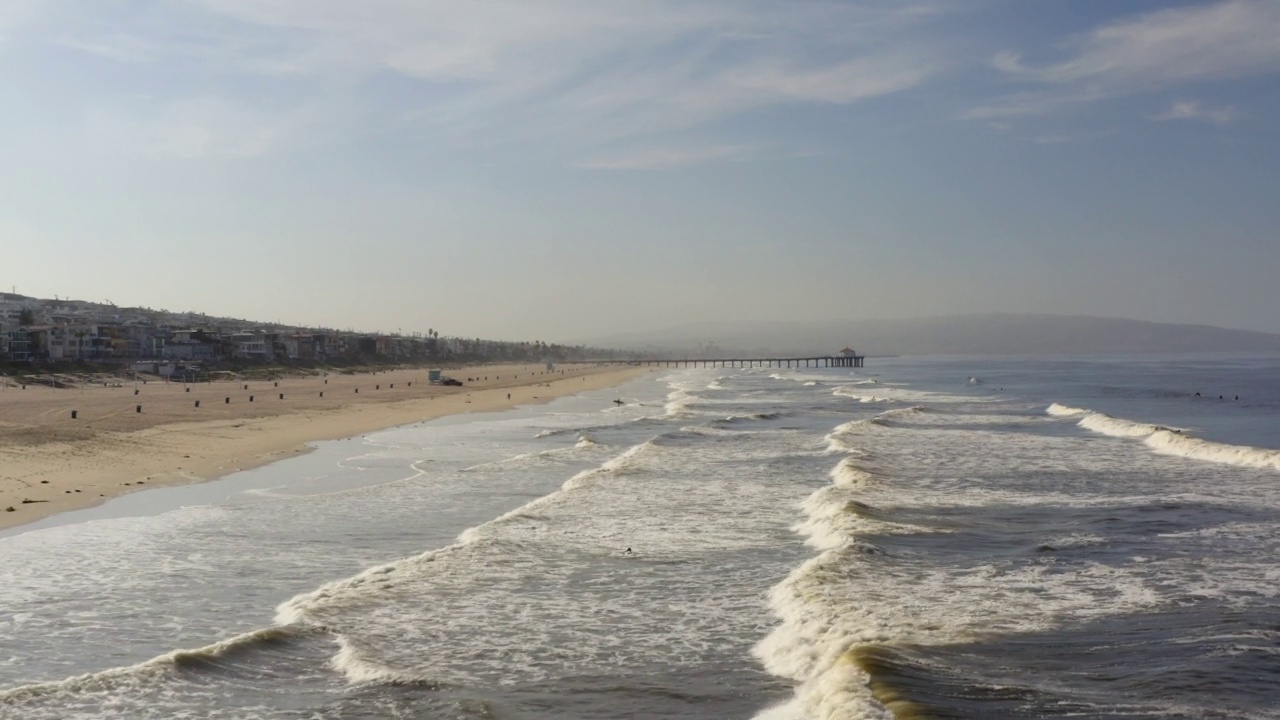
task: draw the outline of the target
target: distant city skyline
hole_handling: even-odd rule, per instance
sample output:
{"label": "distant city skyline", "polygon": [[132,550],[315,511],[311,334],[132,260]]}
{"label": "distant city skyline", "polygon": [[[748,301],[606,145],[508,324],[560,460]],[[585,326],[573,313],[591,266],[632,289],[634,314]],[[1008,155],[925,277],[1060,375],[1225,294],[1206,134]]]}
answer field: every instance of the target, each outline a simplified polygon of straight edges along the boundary
{"label": "distant city skyline", "polygon": [[0,9],[0,268],[0,290],[312,326],[558,342],[707,321],[899,318],[1002,311],[1104,316],[1279,332],[1280,205],[1280,1],[1078,3],[996,0],[835,2],[762,0],[471,2],[188,0],[148,4],[18,0]]}

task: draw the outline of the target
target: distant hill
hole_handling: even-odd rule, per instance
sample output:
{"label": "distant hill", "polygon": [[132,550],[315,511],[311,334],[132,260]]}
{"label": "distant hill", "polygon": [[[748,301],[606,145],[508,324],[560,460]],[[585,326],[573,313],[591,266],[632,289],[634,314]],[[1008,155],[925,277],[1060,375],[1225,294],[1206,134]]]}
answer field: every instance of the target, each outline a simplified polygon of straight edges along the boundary
{"label": "distant hill", "polygon": [[949,354],[997,355],[1059,355],[1113,353],[1234,352],[1280,352],[1280,335],[1201,325],[1167,324],[1115,318],[1034,314],[984,314],[891,320],[743,323],[693,323],[658,331],[592,338],[590,345],[657,352],[676,351],[707,355],[771,353],[800,354],[831,354],[848,345],[860,353],[875,355],[926,355]]}

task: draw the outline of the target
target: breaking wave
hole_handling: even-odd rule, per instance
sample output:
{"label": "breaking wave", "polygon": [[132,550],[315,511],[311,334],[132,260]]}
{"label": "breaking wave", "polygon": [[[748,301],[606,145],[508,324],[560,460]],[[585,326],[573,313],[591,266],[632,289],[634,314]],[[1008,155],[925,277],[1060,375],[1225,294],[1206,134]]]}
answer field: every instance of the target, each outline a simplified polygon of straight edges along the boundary
{"label": "breaking wave", "polygon": [[1093,412],[1087,414],[1077,422],[1079,426],[1099,433],[1115,437],[1141,438],[1156,432],[1169,429],[1160,426],[1115,418],[1105,414]]}
{"label": "breaking wave", "polygon": [[1204,461],[1244,467],[1268,469],[1280,471],[1280,451],[1248,446],[1240,446],[1204,440],[1169,430],[1159,430],[1145,439],[1144,443],[1158,453],[1179,456]]}
{"label": "breaking wave", "polygon": [[536,439],[574,433],[579,432],[579,430],[572,428],[561,428],[559,429],[548,429],[540,432],[533,436]]}
{"label": "breaking wave", "polygon": [[[1001,614],[1005,632],[1040,632],[1061,616],[1088,617],[1101,606],[1139,613],[1162,601],[1160,595],[1128,570],[1091,562],[1065,569],[1042,563],[1009,566],[1004,559],[951,569],[932,568],[916,561],[887,538],[951,532],[944,526],[905,520],[892,505],[881,508],[868,502],[875,489],[894,482],[893,476],[866,469],[864,457],[842,458],[829,473],[831,482],[802,501],[804,519],[793,527],[817,553],[770,590],[769,605],[780,622],[752,651],[769,673],[796,682],[794,697],[756,715],[757,720],[805,718],[856,720],[934,716],[914,705],[883,682],[884,656],[905,645],[944,646],[992,632],[992,608],[1010,608]],[[869,420],[855,421],[833,428],[829,436],[849,446],[860,431],[885,419],[883,414]],[[1075,543],[1097,542],[1097,538],[1082,535],[1062,538]],[[890,412],[905,414],[921,410],[906,408]]]}
{"label": "breaking wave", "polygon": [[302,628],[286,625],[264,628],[241,634],[200,648],[175,650],[139,663],[71,677],[58,681],[26,685],[0,691],[0,708],[17,706],[49,696],[63,693],[100,692],[152,683],[181,669],[199,666],[204,664],[215,665],[241,653],[286,642],[302,636],[306,631]]}
{"label": "breaking wave", "polygon": [[665,411],[665,417],[671,418],[688,417],[698,414],[692,408],[692,403],[700,398],[682,389],[677,389],[669,393],[664,407]]}
{"label": "breaking wave", "polygon": [[870,422],[874,424],[886,427],[893,427],[902,421],[913,416],[924,414],[929,412],[928,408],[921,406],[913,406],[905,408],[900,408],[883,412],[871,419]]}
{"label": "breaking wave", "polygon": [[[655,450],[658,445],[651,440],[631,447],[598,467],[582,471],[565,481],[559,490],[531,501],[494,519],[463,531],[452,545],[371,567],[353,576],[327,583],[312,591],[294,596],[277,607],[275,620],[279,626],[301,625],[323,628],[323,610],[328,606],[349,604],[364,593],[395,583],[400,575],[413,572],[428,564],[448,565],[457,554],[468,552],[479,544],[496,542],[488,531],[492,528],[512,523],[521,523],[536,520],[539,508],[555,501],[566,493],[591,485],[602,477],[627,473],[638,467],[644,454]],[[356,662],[359,658],[358,648],[349,645],[334,662],[352,670],[351,679],[356,682],[378,679],[400,682],[422,682],[420,678],[392,677],[372,666]]]}
{"label": "breaking wave", "polygon": [[835,389],[832,394],[838,396],[849,397],[863,403],[868,403],[891,402],[890,398],[878,396],[872,393],[861,392],[854,389],[854,386],[842,386]]}
{"label": "breaking wave", "polygon": [[356,642],[345,636],[339,635],[335,637],[340,648],[329,663],[337,671],[341,673],[352,683],[383,683],[397,685],[426,685],[436,688],[444,687],[445,683],[403,672],[369,658]]}
{"label": "breaking wave", "polygon": [[767,412],[745,415],[731,415],[714,421],[710,424],[715,427],[723,427],[758,421],[778,419],[786,415],[780,412]]}
{"label": "breaking wave", "polygon": [[911,416],[928,412],[928,409],[921,405],[884,411],[872,417],[847,422],[835,427],[823,438],[827,443],[827,452],[851,454],[865,457],[865,451],[863,447],[854,444],[850,442],[870,427],[895,427],[895,420],[901,420]]}
{"label": "breaking wave", "polygon": [[1054,403],[1046,411],[1049,415],[1066,416],[1083,415],[1076,424],[1088,430],[1113,437],[1140,439],[1153,452],[1203,461],[1241,467],[1280,470],[1280,451],[1241,445],[1235,445],[1205,440],[1187,434],[1184,429],[1138,422],[1117,418],[1095,411],[1067,407]]}

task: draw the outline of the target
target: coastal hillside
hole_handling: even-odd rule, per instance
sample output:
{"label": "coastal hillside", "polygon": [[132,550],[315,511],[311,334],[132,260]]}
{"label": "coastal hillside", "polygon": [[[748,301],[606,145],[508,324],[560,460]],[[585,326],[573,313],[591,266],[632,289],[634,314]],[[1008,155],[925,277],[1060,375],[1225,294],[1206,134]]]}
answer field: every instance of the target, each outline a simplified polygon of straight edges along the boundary
{"label": "coastal hillside", "polygon": [[931,355],[954,354],[997,355],[1064,355],[1110,353],[1259,352],[1280,351],[1280,335],[1202,325],[1170,324],[1114,318],[1036,314],[988,314],[930,317],[895,320],[687,324],[656,331],[591,339],[593,345],[652,352],[678,351],[703,354],[746,353],[826,354],[850,346],[861,353],[876,355]]}

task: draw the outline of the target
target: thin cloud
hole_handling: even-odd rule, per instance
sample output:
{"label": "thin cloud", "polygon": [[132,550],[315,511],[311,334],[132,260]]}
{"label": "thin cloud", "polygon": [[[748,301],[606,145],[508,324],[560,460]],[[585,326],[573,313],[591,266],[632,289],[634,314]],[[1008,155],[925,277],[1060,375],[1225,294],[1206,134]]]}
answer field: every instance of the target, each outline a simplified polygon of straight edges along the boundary
{"label": "thin cloud", "polygon": [[289,146],[289,137],[306,122],[305,113],[295,111],[279,114],[267,114],[236,106],[215,97],[176,102],[164,110],[149,129],[154,141],[152,147],[155,154],[183,158],[194,158],[207,156],[254,157]]}
{"label": "thin cloud", "polygon": [[662,169],[715,162],[738,161],[748,159],[756,154],[756,148],[749,145],[720,145],[714,146],[687,148],[660,147],[651,148],[620,155],[593,158],[579,163],[579,167],[590,169],[629,170],[641,170]]}
{"label": "thin cloud", "polygon": [[118,62],[133,63],[145,62],[154,59],[151,49],[140,45],[135,38],[128,37],[111,41],[91,41],[83,40],[72,37],[64,37],[54,42],[59,45]]}
{"label": "thin cloud", "polygon": [[900,92],[920,84],[933,72],[933,68],[918,58],[907,56],[881,56],[862,58],[828,66],[800,69],[780,66],[747,68],[730,78],[730,82],[773,101],[785,99],[834,104],[849,104],[863,99]]}
{"label": "thin cloud", "polygon": [[[364,108],[366,117],[352,132],[405,124],[429,127],[456,142],[483,144],[553,139],[583,146],[598,146],[713,123],[757,108],[801,104],[846,105],[906,91],[927,81],[944,64],[931,44],[905,41],[942,14],[936,4],[865,3],[856,5],[812,0],[660,0],[638,3],[627,0],[472,0],[462,3],[443,0],[175,0],[120,14],[118,7],[55,3],[44,25],[52,41],[111,61],[156,66],[179,64],[190,78],[218,77],[227,107],[255,107],[255,78],[290,84],[319,103]],[[389,108],[367,88],[391,75],[417,85]],[[205,146],[196,122],[173,140],[179,148]],[[170,87],[172,103],[192,101]],[[246,146],[258,149],[262,141],[252,138]],[[238,126],[234,116],[222,125]]]}
{"label": "thin cloud", "polygon": [[90,137],[95,144],[112,149],[130,148],[147,157],[185,160],[211,158],[249,158],[306,147],[303,139],[310,133],[316,134],[333,131],[324,124],[330,121],[310,105],[271,112],[230,103],[219,97],[201,97],[168,102],[156,102],[146,97],[129,98],[136,106],[151,108],[149,112],[132,111],[120,104],[90,107],[84,115]]}
{"label": "thin cloud", "polygon": [[1270,0],[1231,0],[1207,5],[1163,10],[1106,24],[1064,43],[1071,55],[1060,62],[1041,65],[1027,62],[1019,53],[1005,51],[994,56],[990,65],[1011,81],[1041,88],[1023,91],[961,113],[963,118],[978,119],[1047,113],[1061,107],[1165,88],[1185,83],[1226,80],[1280,71],[1280,3]]}
{"label": "thin cloud", "polygon": [[1193,101],[1183,101],[1174,103],[1165,112],[1152,116],[1151,120],[1160,122],[1182,120],[1208,122],[1217,126],[1225,126],[1235,121],[1238,116],[1237,111],[1233,107],[1211,108],[1204,107],[1201,103]]}

